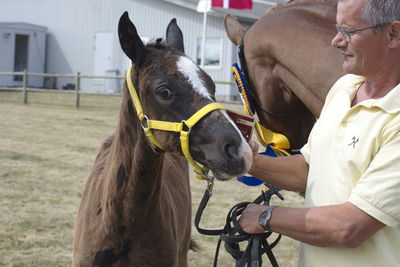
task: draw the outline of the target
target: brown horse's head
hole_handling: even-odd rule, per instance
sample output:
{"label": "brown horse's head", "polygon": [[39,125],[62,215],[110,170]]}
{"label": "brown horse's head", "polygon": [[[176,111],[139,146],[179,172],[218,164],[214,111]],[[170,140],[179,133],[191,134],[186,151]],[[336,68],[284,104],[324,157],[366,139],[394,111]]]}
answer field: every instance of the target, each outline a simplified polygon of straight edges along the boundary
{"label": "brown horse's head", "polygon": [[[143,107],[144,114],[151,120],[171,122],[180,122],[188,119],[204,106],[215,101],[215,86],[211,78],[184,54],[183,35],[174,18],[168,25],[165,42],[158,39],[155,43],[144,45],[137,33],[136,29],[125,12],[120,18],[119,27],[119,37],[122,48],[126,55],[131,59],[133,64],[131,77]],[[217,179],[228,179],[246,173],[250,168],[252,157],[252,152],[240,132],[227,115],[224,110],[214,110],[206,115],[190,129],[189,142],[189,151],[194,160],[204,165],[212,170]],[[170,131],[154,130],[154,137],[164,150],[173,153],[182,153],[179,133]],[[129,97],[130,106],[133,110],[131,99]]]}
{"label": "brown horse's head", "polygon": [[283,134],[288,138],[292,149],[300,148],[306,141],[309,133],[314,122],[314,117],[292,90],[280,77],[279,69],[285,69],[274,57],[270,56],[269,46],[264,43],[274,42],[274,40],[265,41],[266,34],[260,34],[252,29],[258,25],[253,25],[248,31],[235,19],[229,15],[225,17],[225,29],[231,41],[238,46],[239,58],[240,64],[246,78],[246,82],[248,86],[248,95],[262,125],[270,130]]}
{"label": "brown horse's head", "polygon": [[263,126],[273,131],[283,134],[289,139],[292,149],[301,148],[306,142],[315,120],[319,116],[326,95],[330,88],[342,72],[338,52],[330,46],[330,42],[335,33],[334,27],[336,10],[335,1],[304,0],[299,1],[295,0],[286,5],[281,5],[267,13],[255,23],[246,31],[242,25],[230,15],[225,18],[225,29],[231,41],[238,46],[242,44],[242,66],[248,79],[249,89],[253,94],[256,112]]}

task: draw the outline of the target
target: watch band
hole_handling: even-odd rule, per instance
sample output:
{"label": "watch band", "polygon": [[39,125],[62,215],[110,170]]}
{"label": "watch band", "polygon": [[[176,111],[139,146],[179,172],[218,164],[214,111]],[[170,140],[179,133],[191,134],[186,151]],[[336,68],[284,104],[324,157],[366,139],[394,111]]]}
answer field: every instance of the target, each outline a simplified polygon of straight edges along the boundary
{"label": "watch band", "polygon": [[258,219],[258,224],[266,231],[271,231],[271,230],[268,226],[268,224],[271,218],[272,210],[278,206],[267,206],[264,210],[260,215]]}

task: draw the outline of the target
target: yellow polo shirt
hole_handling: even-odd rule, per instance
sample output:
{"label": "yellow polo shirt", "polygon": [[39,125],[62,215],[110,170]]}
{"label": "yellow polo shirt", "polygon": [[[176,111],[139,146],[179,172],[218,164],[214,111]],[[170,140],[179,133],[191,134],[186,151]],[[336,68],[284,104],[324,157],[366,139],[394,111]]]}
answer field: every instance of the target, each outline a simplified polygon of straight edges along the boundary
{"label": "yellow polo shirt", "polygon": [[300,151],[309,165],[305,206],[308,207],[341,204],[348,201],[386,225],[386,226],[356,248],[332,247],[323,248],[301,243],[299,266],[308,267],[348,266],[354,267],[377,266],[381,267],[392,266],[400,266],[400,135],[400,83],[382,98],[366,100],[351,108],[351,102],[358,88],[363,82],[363,77],[354,75],[345,75],[337,81],[328,94],[320,117],[312,130],[307,143]]}

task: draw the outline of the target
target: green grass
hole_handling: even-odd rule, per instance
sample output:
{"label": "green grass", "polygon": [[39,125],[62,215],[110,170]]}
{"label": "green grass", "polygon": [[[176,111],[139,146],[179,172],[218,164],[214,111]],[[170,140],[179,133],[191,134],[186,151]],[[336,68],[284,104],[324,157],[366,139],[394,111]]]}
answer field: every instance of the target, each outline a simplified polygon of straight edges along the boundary
{"label": "green grass", "polygon": [[[120,97],[114,96],[82,96],[80,109],[75,109],[74,95],[47,93],[29,93],[28,105],[22,104],[22,94],[18,92],[0,92],[0,266],[71,266],[73,233],[74,223],[83,188],[101,143],[108,136],[115,130],[118,120]],[[258,195],[260,188],[250,188],[233,181],[223,183],[217,182],[214,188],[214,193],[205,212],[202,224],[204,228],[222,228],[228,210],[238,202],[252,200]],[[189,266],[212,266],[217,237],[202,236],[193,228],[193,236],[203,249],[199,252],[189,252]],[[274,251],[281,266],[296,266],[298,243],[288,238],[284,238]],[[205,182],[192,178],[191,182],[193,201],[193,209],[195,212],[205,189]],[[303,199],[293,193],[285,192],[286,201],[275,200],[275,204],[284,204],[290,206],[302,206]],[[222,248],[218,266],[234,266],[233,260]],[[236,105],[226,105],[231,109],[242,109]]]}

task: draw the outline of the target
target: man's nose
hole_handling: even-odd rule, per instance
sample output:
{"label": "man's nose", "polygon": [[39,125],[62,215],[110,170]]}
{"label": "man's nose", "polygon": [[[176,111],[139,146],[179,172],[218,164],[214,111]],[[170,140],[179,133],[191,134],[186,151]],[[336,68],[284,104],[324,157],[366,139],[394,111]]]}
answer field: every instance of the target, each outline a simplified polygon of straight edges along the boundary
{"label": "man's nose", "polygon": [[338,32],[337,33],[334,37],[331,42],[331,46],[335,47],[336,48],[342,48],[346,46],[347,44],[347,42],[344,37],[342,33]]}

